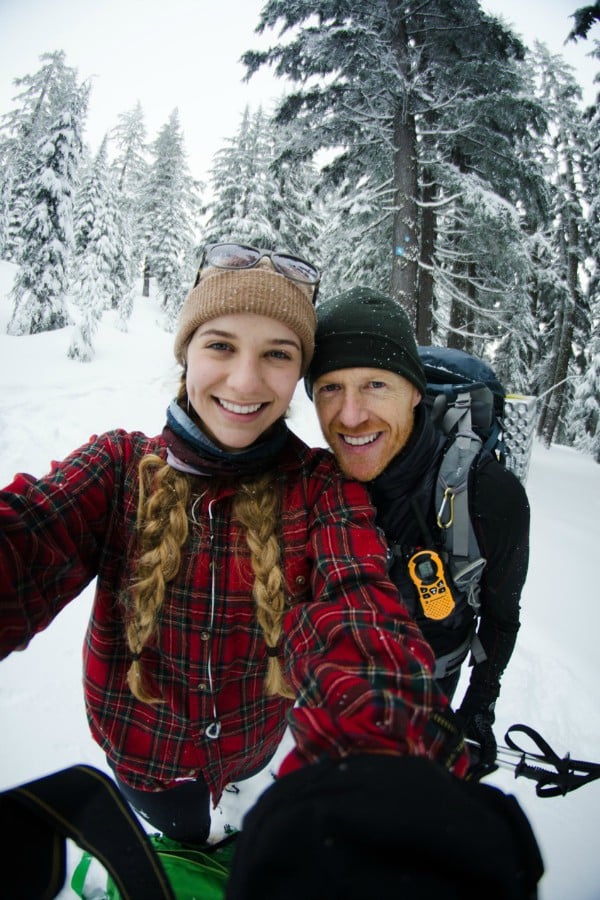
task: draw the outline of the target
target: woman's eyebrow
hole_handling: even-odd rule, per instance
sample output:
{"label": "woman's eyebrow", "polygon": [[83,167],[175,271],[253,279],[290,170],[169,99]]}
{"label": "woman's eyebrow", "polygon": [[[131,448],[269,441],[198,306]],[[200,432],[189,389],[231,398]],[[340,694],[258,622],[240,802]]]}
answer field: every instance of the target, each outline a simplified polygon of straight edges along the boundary
{"label": "woman's eyebrow", "polygon": [[[209,327],[198,332],[203,336],[209,335],[231,339],[239,339],[239,335],[235,333],[226,331],[226,330]],[[287,338],[269,338],[268,340],[270,344],[279,345],[287,345],[295,347],[297,349],[301,349],[300,342],[296,340]]]}

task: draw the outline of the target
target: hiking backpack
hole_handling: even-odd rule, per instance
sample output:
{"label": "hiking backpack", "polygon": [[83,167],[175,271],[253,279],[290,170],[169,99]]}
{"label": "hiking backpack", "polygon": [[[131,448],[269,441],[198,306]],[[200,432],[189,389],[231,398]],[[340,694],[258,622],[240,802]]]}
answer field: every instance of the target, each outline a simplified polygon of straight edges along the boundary
{"label": "hiking backpack", "polygon": [[[481,576],[486,563],[482,555],[473,529],[469,512],[469,479],[472,468],[484,453],[491,454],[523,481],[526,477],[531,450],[535,417],[535,397],[508,396],[493,370],[486,362],[458,349],[430,346],[418,348],[426,379],[427,389],[424,401],[434,423],[448,438],[438,470],[434,492],[436,520],[441,538],[437,548],[423,525],[424,536],[429,546],[415,554],[408,563],[409,574],[416,587],[425,617],[439,620],[447,619],[455,608],[454,594],[478,613]],[[439,675],[455,661],[443,659],[438,661]],[[476,662],[483,657],[476,643],[470,646]]]}
{"label": "hiking backpack", "polygon": [[237,836],[234,832],[219,842],[197,848],[183,845],[160,835],[148,835],[110,776],[89,765],[76,765],[0,793],[0,825],[3,837],[0,846],[2,873],[0,896],[14,900],[49,900],[63,894],[67,875],[67,841],[75,842],[85,851],[72,876],[71,889],[79,897],[102,897],[111,900],[223,900]]}
{"label": "hiking backpack", "polygon": [[471,428],[481,441],[481,446],[494,454],[498,460],[517,476],[522,483],[526,482],[531,454],[536,416],[536,397],[519,394],[507,394],[490,365],[481,359],[458,349],[433,346],[419,346],[418,352],[425,371],[427,390],[424,400],[435,424],[447,434],[461,421],[461,430]]}

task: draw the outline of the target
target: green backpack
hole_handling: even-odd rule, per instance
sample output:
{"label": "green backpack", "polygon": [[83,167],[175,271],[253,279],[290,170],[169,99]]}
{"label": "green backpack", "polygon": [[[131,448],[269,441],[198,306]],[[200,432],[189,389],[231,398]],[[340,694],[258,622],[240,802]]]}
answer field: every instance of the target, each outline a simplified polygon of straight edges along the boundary
{"label": "green backpack", "polygon": [[[201,849],[187,848],[161,835],[149,835],[149,840],[165,871],[177,900],[223,900],[235,844],[233,834],[214,846]],[[86,880],[94,857],[86,852],[72,875],[71,887],[77,896],[84,898],[90,893],[86,889]],[[122,896],[110,875],[108,874],[105,893],[106,900],[122,900]]]}
{"label": "green backpack", "polygon": [[0,845],[0,866],[2,870],[2,897],[17,897],[28,900],[56,897],[63,890],[67,877],[67,840],[73,841],[85,852],[72,877],[71,888],[81,898],[94,896],[109,900],[223,900],[238,834],[232,829],[222,841],[199,849],[187,848],[160,835],[148,836],[110,777],[94,767],[81,765],[71,767],[0,793],[0,829],[3,835]]}

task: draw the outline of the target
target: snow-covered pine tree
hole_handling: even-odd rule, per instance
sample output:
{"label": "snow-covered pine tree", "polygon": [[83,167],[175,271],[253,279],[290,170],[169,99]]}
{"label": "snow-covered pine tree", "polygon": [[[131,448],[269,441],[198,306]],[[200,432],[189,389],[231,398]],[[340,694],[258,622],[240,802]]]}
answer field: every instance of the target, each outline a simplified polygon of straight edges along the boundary
{"label": "snow-covered pine tree", "polygon": [[391,179],[385,180],[385,175],[374,165],[370,172],[355,178],[344,178],[339,184],[326,178],[319,188],[318,205],[323,222],[319,237],[319,253],[324,273],[321,295],[326,296],[349,289],[356,284],[364,284],[388,294],[390,287],[389,245],[390,227]]}
{"label": "snow-covered pine tree", "polygon": [[152,145],[151,150],[153,158],[143,198],[147,235],[146,255],[150,272],[162,294],[162,302],[165,313],[165,326],[173,327],[179,310],[191,283],[194,265],[190,263],[192,249],[196,242],[197,225],[202,209],[199,197],[200,186],[189,174],[178,112],[176,108]]}
{"label": "snow-covered pine tree", "polygon": [[30,193],[30,207],[22,227],[23,238],[18,269],[12,293],[14,308],[8,327],[8,333],[16,335],[32,334],[64,327],[68,321],[65,298],[68,282],[68,266],[73,243],[73,200],[82,148],[82,128],[88,93],[86,88],[65,97],[66,106],[59,111],[38,143],[36,160],[28,186]]}
{"label": "snow-covered pine tree", "polygon": [[575,390],[573,407],[569,422],[574,445],[578,449],[591,455],[600,464],[600,329],[596,323],[596,332],[591,342],[586,355],[589,361],[585,374]]}
{"label": "snow-covered pine tree", "polygon": [[253,112],[247,107],[243,113],[237,133],[217,152],[210,176],[213,200],[208,205],[208,219],[204,236],[207,242],[236,239],[260,247],[281,250],[303,256],[320,266],[319,241],[320,224],[316,201],[317,170],[310,160],[304,162],[290,161],[286,155],[288,128],[278,125],[259,108]]}
{"label": "snow-covered pine tree", "polygon": [[94,356],[93,336],[103,312],[121,301],[130,313],[131,275],[128,251],[128,244],[107,158],[107,138],[105,137],[92,164],[83,179],[76,208],[75,231],[75,250],[71,296],[79,311],[79,319],[68,352],[69,357],[85,362],[90,361]]}
{"label": "snow-covered pine tree", "polygon": [[[269,168],[268,202],[267,215],[274,224],[278,235],[278,247],[308,259],[315,265],[322,268],[324,263],[321,241],[321,236],[325,227],[326,211],[320,195],[320,174],[312,159],[296,159],[287,152],[290,142],[290,127],[276,124],[270,116],[268,126],[273,146],[272,154],[273,158]],[[325,273],[325,286],[327,283],[327,274]]]}
{"label": "snow-covered pine tree", "polygon": [[[586,195],[590,200],[588,216],[589,244],[586,261],[587,281],[586,293],[591,327],[591,338],[588,345],[582,347],[582,364],[583,378],[576,388],[573,406],[569,419],[570,431],[575,447],[591,454],[596,461],[600,463],[600,91],[590,108],[585,112],[585,119],[589,126],[590,144],[589,164],[585,170]],[[595,48],[591,55],[600,62],[600,43],[596,42]]]}
{"label": "snow-covered pine tree", "polygon": [[[459,172],[462,190],[486,176],[479,196],[497,193],[502,201],[516,203],[521,175],[514,150],[515,138],[528,132],[541,112],[536,103],[520,101],[519,64],[523,46],[498,22],[485,14],[474,0],[458,4],[442,0],[416,6],[404,0],[376,0],[368,4],[349,4],[343,0],[312,0],[298,4],[272,0],[263,9],[258,30],[279,27],[286,40],[264,52],[247,52],[244,57],[249,76],[266,62],[300,86],[280,104],[276,120],[296,124],[289,150],[301,158],[327,147],[331,158],[324,170],[325,180],[345,186],[347,215],[337,240],[329,230],[331,245],[345,250],[346,259],[337,258],[341,273],[344,264],[360,278],[388,290],[406,307],[423,344],[430,341],[438,229],[434,211],[454,196],[454,212],[464,222],[467,214],[455,197]],[[445,260],[445,274],[461,285],[469,284],[472,292],[465,309],[483,302],[478,294],[485,279],[465,240],[452,268]],[[449,173],[454,174],[454,184],[445,185]],[[520,107],[511,119],[512,101]],[[387,271],[387,285],[377,283]],[[511,234],[523,240],[518,229]],[[349,228],[351,240],[343,240]],[[521,199],[528,193],[522,186]]]}
{"label": "snow-covered pine tree", "polygon": [[[367,4],[349,4],[343,0],[311,0],[301,3],[288,3],[283,0],[271,0],[262,10],[258,31],[276,27],[289,39],[264,52],[248,52],[243,57],[249,76],[265,63],[273,66],[277,74],[287,77],[300,86],[281,101],[276,118],[281,123],[295,123],[289,153],[305,159],[322,149],[328,150],[329,162],[324,174],[332,183],[358,185],[373,198],[380,191],[384,204],[374,214],[386,230],[385,236],[379,235],[380,253],[392,292],[414,316],[417,264],[415,231],[418,218],[413,81],[410,69],[410,50],[403,17],[405,4],[380,0]],[[408,248],[400,264],[394,265],[393,246]],[[385,156],[385,166],[377,159],[378,151]],[[349,248],[345,240],[339,246]],[[402,230],[402,240],[395,232]],[[410,245],[403,239],[410,235]],[[365,261],[373,255],[364,253]]]}
{"label": "snow-covered pine tree", "polygon": [[12,167],[10,163],[5,166],[0,165],[0,259],[10,259],[9,246],[9,232],[11,195],[13,190],[13,176]]}
{"label": "snow-covered pine tree", "polygon": [[212,199],[207,206],[207,222],[204,232],[205,241],[210,242],[235,239],[252,245],[273,248],[278,244],[277,230],[269,214],[269,169],[273,159],[273,148],[268,120],[260,106],[254,113],[247,106],[242,115],[238,130],[234,136],[226,140],[224,147],[217,151],[210,173]]}
{"label": "snow-covered pine tree", "polygon": [[118,189],[124,193],[137,194],[147,175],[148,168],[146,140],[146,130],[143,110],[139,100],[132,109],[119,115],[117,125],[110,134],[117,148],[117,152],[112,164],[116,176]]}
{"label": "snow-covered pine tree", "polygon": [[104,187],[96,176],[96,170],[99,159],[103,158],[106,166],[106,138],[104,138],[95,160],[91,157],[89,147],[83,146],[79,167],[79,182],[74,195],[73,212],[73,251],[75,255],[82,256],[88,244],[90,235],[93,228],[96,211],[99,204],[99,195]]}
{"label": "snow-covered pine tree", "polygon": [[112,290],[111,307],[118,312],[117,327],[124,332],[128,330],[129,321],[133,310],[136,268],[132,254],[133,243],[129,229],[129,220],[124,217],[117,198],[113,194],[114,204],[113,220],[115,227],[115,234],[121,235],[113,261],[111,276]]}
{"label": "snow-covered pine tree", "polygon": [[0,128],[0,179],[10,194],[9,201],[10,213],[5,253],[6,257],[18,262],[23,236],[22,229],[31,212],[31,184],[39,163],[38,153],[40,144],[56,121],[61,111],[70,108],[72,100],[78,95],[86,102],[88,89],[78,85],[76,70],[66,65],[64,50],[40,55],[41,67],[35,74],[13,79],[18,92],[14,99],[15,107],[3,116]]}
{"label": "snow-covered pine tree", "polygon": [[116,148],[116,152],[112,165],[117,185],[119,205],[124,221],[124,226],[130,237],[130,252],[133,278],[140,274],[145,251],[145,232],[144,207],[141,201],[144,193],[144,186],[148,178],[148,152],[146,142],[146,130],[143,111],[139,101],[132,109],[121,114],[118,118],[118,124],[110,134]]}
{"label": "snow-covered pine tree", "polygon": [[[528,295],[532,267],[528,234],[543,218],[547,209],[547,191],[539,161],[528,151],[545,133],[546,117],[525,64],[525,47],[495,20],[479,22],[475,16],[472,29],[451,36],[452,46],[447,48],[442,38],[430,67],[440,108],[433,117],[428,111],[419,122],[423,188],[422,233],[432,232],[430,259],[422,252],[421,263],[426,274],[430,266],[436,341],[485,355],[491,345],[497,348],[493,361],[502,378],[514,388],[524,389],[528,381],[528,364],[535,333]],[[422,276],[420,301],[428,302]]]}
{"label": "snow-covered pine tree", "polygon": [[548,446],[555,440],[568,441],[569,417],[574,393],[580,373],[575,355],[590,342],[591,325],[585,290],[585,264],[589,243],[586,211],[592,198],[586,195],[586,171],[590,154],[590,132],[581,107],[581,92],[570,69],[559,56],[550,54],[546,47],[536,42],[533,55],[539,84],[539,92],[550,117],[549,136],[540,151],[551,193],[551,214],[538,244],[545,247],[545,270],[536,273],[536,314],[539,330],[539,342],[536,373],[536,388],[542,399],[537,431]]}
{"label": "snow-covered pine tree", "polygon": [[[134,279],[139,266],[142,228],[139,223],[140,213],[136,212],[137,224],[131,209],[139,210],[141,191],[141,180],[138,184],[137,198],[129,191],[126,195],[122,189],[124,184],[123,171],[108,164],[108,138],[105,138],[99,151],[91,176],[90,192],[95,199],[91,204],[94,211],[91,217],[96,231],[98,230],[98,218],[105,221],[106,233],[110,235],[110,240],[100,246],[99,250],[110,264],[110,298],[105,307],[118,310],[118,326],[125,331],[133,308]],[[75,232],[80,244],[86,218],[82,218],[77,221],[82,227]],[[136,223],[138,228],[137,235],[137,245],[135,231]]]}

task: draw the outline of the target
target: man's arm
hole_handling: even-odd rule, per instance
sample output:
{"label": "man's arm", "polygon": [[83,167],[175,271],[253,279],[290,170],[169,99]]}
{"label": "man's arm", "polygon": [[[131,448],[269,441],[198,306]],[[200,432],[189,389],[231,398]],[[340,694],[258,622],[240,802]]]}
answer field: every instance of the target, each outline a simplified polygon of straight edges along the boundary
{"label": "man's arm", "polygon": [[486,654],[485,660],[473,666],[469,686],[458,711],[459,718],[464,722],[466,734],[479,742],[482,749],[482,760],[492,763],[497,750],[492,728],[494,721],[494,706],[500,692],[501,678],[512,655],[520,625],[520,598],[528,570],[530,511],[525,489],[515,476],[494,460],[489,460],[475,471],[471,491],[471,516],[481,552],[487,563],[483,573],[481,588],[481,613],[478,635]]}

